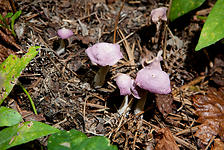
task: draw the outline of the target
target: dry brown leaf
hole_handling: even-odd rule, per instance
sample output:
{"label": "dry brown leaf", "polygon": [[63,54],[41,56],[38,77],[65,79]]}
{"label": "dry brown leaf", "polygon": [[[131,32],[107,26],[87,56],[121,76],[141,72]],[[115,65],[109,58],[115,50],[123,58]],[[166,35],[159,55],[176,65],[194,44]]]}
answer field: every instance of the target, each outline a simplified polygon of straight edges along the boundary
{"label": "dry brown leaf", "polygon": [[158,131],[159,136],[155,139],[158,141],[156,145],[155,150],[179,150],[179,148],[175,141],[175,140],[170,130],[168,129],[170,128],[163,128],[159,130]]}
{"label": "dry brown leaf", "polygon": [[208,91],[207,90],[207,95],[199,95],[195,96],[194,101],[194,105],[196,108],[196,112],[199,117],[197,121],[201,123],[202,123],[199,127],[198,131],[195,134],[201,141],[204,144],[208,144],[208,143],[212,137],[218,135],[223,139],[224,139],[224,92],[224,88],[217,89],[210,87]]}
{"label": "dry brown leaf", "polygon": [[224,143],[219,139],[215,139],[214,142],[214,146],[212,146],[211,150],[224,150]]}
{"label": "dry brown leaf", "polygon": [[156,103],[159,110],[163,115],[165,117],[170,113],[172,112],[172,105],[173,99],[171,94],[166,95],[156,94]]}

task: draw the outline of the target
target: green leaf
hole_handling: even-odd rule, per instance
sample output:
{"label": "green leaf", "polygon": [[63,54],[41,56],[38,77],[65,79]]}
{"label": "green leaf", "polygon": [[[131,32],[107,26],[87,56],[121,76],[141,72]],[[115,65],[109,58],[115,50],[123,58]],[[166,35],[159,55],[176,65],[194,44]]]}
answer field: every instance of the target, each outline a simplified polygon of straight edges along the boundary
{"label": "green leaf", "polygon": [[173,21],[177,18],[187,13],[196,8],[197,8],[205,2],[205,0],[173,0],[172,3],[170,14],[170,16],[169,17],[171,21]]}
{"label": "green leaf", "polygon": [[81,132],[73,129],[69,131],[67,131],[63,130],[50,136],[48,140],[48,149],[51,150],[64,150],[73,149],[71,148],[75,147],[80,144],[83,140],[87,139],[87,136]]}
{"label": "green leaf", "polygon": [[32,46],[34,47],[30,47],[27,53],[21,58],[19,58],[15,55],[11,55],[1,64],[0,65],[0,73],[2,77],[4,82],[3,84],[3,88],[0,89],[0,106],[3,101],[9,94],[16,83],[17,80],[23,70],[28,64],[38,53],[39,52],[35,49],[41,48],[38,46]]}
{"label": "green leaf", "polygon": [[6,16],[3,17],[5,18],[9,18],[13,16],[13,13],[11,11],[9,14],[8,12]]}
{"label": "green leaf", "polygon": [[11,147],[25,143],[26,143],[35,139],[55,133],[60,131],[60,130],[51,126],[40,122],[34,121],[29,121],[27,122],[21,123],[4,129],[0,131],[0,148],[3,149],[7,149]]}
{"label": "green leaf", "polygon": [[20,10],[18,11],[12,16],[11,21],[11,31],[14,36],[16,36],[15,32],[14,31],[14,24],[16,19],[21,15],[22,11]]}
{"label": "green leaf", "polygon": [[5,107],[0,107],[0,127],[5,126],[11,126],[17,124],[21,121],[22,121],[22,117],[16,110]]}
{"label": "green leaf", "polygon": [[195,49],[197,51],[203,48],[215,43],[223,38],[224,38],[224,0],[218,0],[215,4],[207,18],[207,19],[202,29],[198,43]]}
{"label": "green leaf", "polygon": [[18,11],[12,16],[11,21],[14,21],[21,15],[22,11],[20,10]]}
{"label": "green leaf", "polygon": [[81,132],[73,129],[69,131],[61,131],[55,134],[51,135],[49,139],[48,140],[48,146],[47,146],[49,150],[90,150],[117,150],[117,147],[112,145],[110,145],[110,140],[105,137],[101,136],[97,136],[89,138],[84,134]]}
{"label": "green leaf", "polygon": [[112,145],[111,147],[109,139],[105,138],[107,137],[99,136],[94,136],[96,137],[89,138],[85,140],[76,148],[74,149],[81,150],[117,150],[117,147]]}

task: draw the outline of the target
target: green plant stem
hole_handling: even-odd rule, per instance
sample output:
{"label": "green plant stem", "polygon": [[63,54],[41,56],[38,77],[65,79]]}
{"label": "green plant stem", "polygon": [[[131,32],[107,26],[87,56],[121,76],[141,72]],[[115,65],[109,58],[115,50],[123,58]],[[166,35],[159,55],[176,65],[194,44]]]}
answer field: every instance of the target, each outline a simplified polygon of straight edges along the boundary
{"label": "green plant stem", "polygon": [[16,34],[14,30],[10,30],[14,37],[16,37]]}
{"label": "green plant stem", "polygon": [[3,103],[4,99],[1,99],[0,102],[0,107],[2,103]]}
{"label": "green plant stem", "polygon": [[203,16],[199,16],[199,14],[197,17],[198,19],[206,21],[207,17]]}
{"label": "green plant stem", "polygon": [[30,101],[32,107],[35,114],[36,116],[37,114],[37,112],[33,101],[31,97],[28,92],[20,82],[19,85],[23,90],[28,97],[28,98]]}

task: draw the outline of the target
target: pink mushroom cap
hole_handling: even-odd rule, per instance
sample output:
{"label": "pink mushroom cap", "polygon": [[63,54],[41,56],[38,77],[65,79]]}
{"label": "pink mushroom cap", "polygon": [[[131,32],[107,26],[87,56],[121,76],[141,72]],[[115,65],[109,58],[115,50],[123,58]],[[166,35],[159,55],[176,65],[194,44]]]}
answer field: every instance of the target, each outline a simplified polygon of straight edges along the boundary
{"label": "pink mushroom cap", "polygon": [[140,97],[137,89],[133,79],[128,75],[127,74],[119,73],[119,74],[115,80],[118,87],[120,91],[120,95],[130,95],[132,94],[135,98],[140,99]]}
{"label": "pink mushroom cap", "polygon": [[171,90],[169,76],[166,72],[156,69],[142,68],[137,74],[136,80],[135,81],[136,85],[140,87],[141,88],[153,93],[162,94],[167,94],[171,92]]}
{"label": "pink mushroom cap", "polygon": [[97,64],[101,66],[107,66],[107,65],[111,66],[116,64],[119,60],[123,58],[123,56],[121,52],[120,51],[120,46],[117,44],[108,43],[102,42],[103,43],[98,43],[86,49],[86,51],[85,51],[93,64]]}
{"label": "pink mushroom cap", "polygon": [[120,90],[120,95],[130,95],[131,93],[131,89],[133,82],[133,81],[129,75],[125,74],[121,74],[123,73],[119,74],[117,78],[115,80],[117,85]]}
{"label": "pink mushroom cap", "polygon": [[165,7],[161,7],[159,8],[153,9],[151,12],[150,16],[152,17],[152,21],[155,23],[156,23],[160,20],[167,21],[167,17],[166,14],[167,8]]}
{"label": "pink mushroom cap", "polygon": [[161,54],[162,56],[162,51],[159,51],[156,58],[147,66],[139,71],[135,80],[135,84],[141,88],[150,92],[160,94],[167,94],[171,92],[170,81],[169,76],[166,72],[162,71],[162,69],[160,63],[160,62],[162,59]]}
{"label": "pink mushroom cap", "polygon": [[57,34],[61,37],[59,38],[66,39],[70,38],[73,34],[72,30],[64,28],[60,29],[57,31]]}

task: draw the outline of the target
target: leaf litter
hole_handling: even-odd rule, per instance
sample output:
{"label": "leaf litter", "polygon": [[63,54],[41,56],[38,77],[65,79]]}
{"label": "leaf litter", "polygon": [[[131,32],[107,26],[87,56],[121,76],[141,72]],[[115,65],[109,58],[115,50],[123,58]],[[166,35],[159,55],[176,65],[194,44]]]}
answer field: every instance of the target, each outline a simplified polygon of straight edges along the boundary
{"label": "leaf litter", "polygon": [[219,135],[221,139],[224,139],[224,88],[220,88],[218,89],[210,87],[207,92],[206,95],[197,95],[194,99],[194,105],[196,108],[196,113],[199,117],[197,121],[202,124],[199,126],[199,130],[195,133],[195,136],[199,138],[203,144],[208,144],[208,143],[214,135],[215,136]]}

